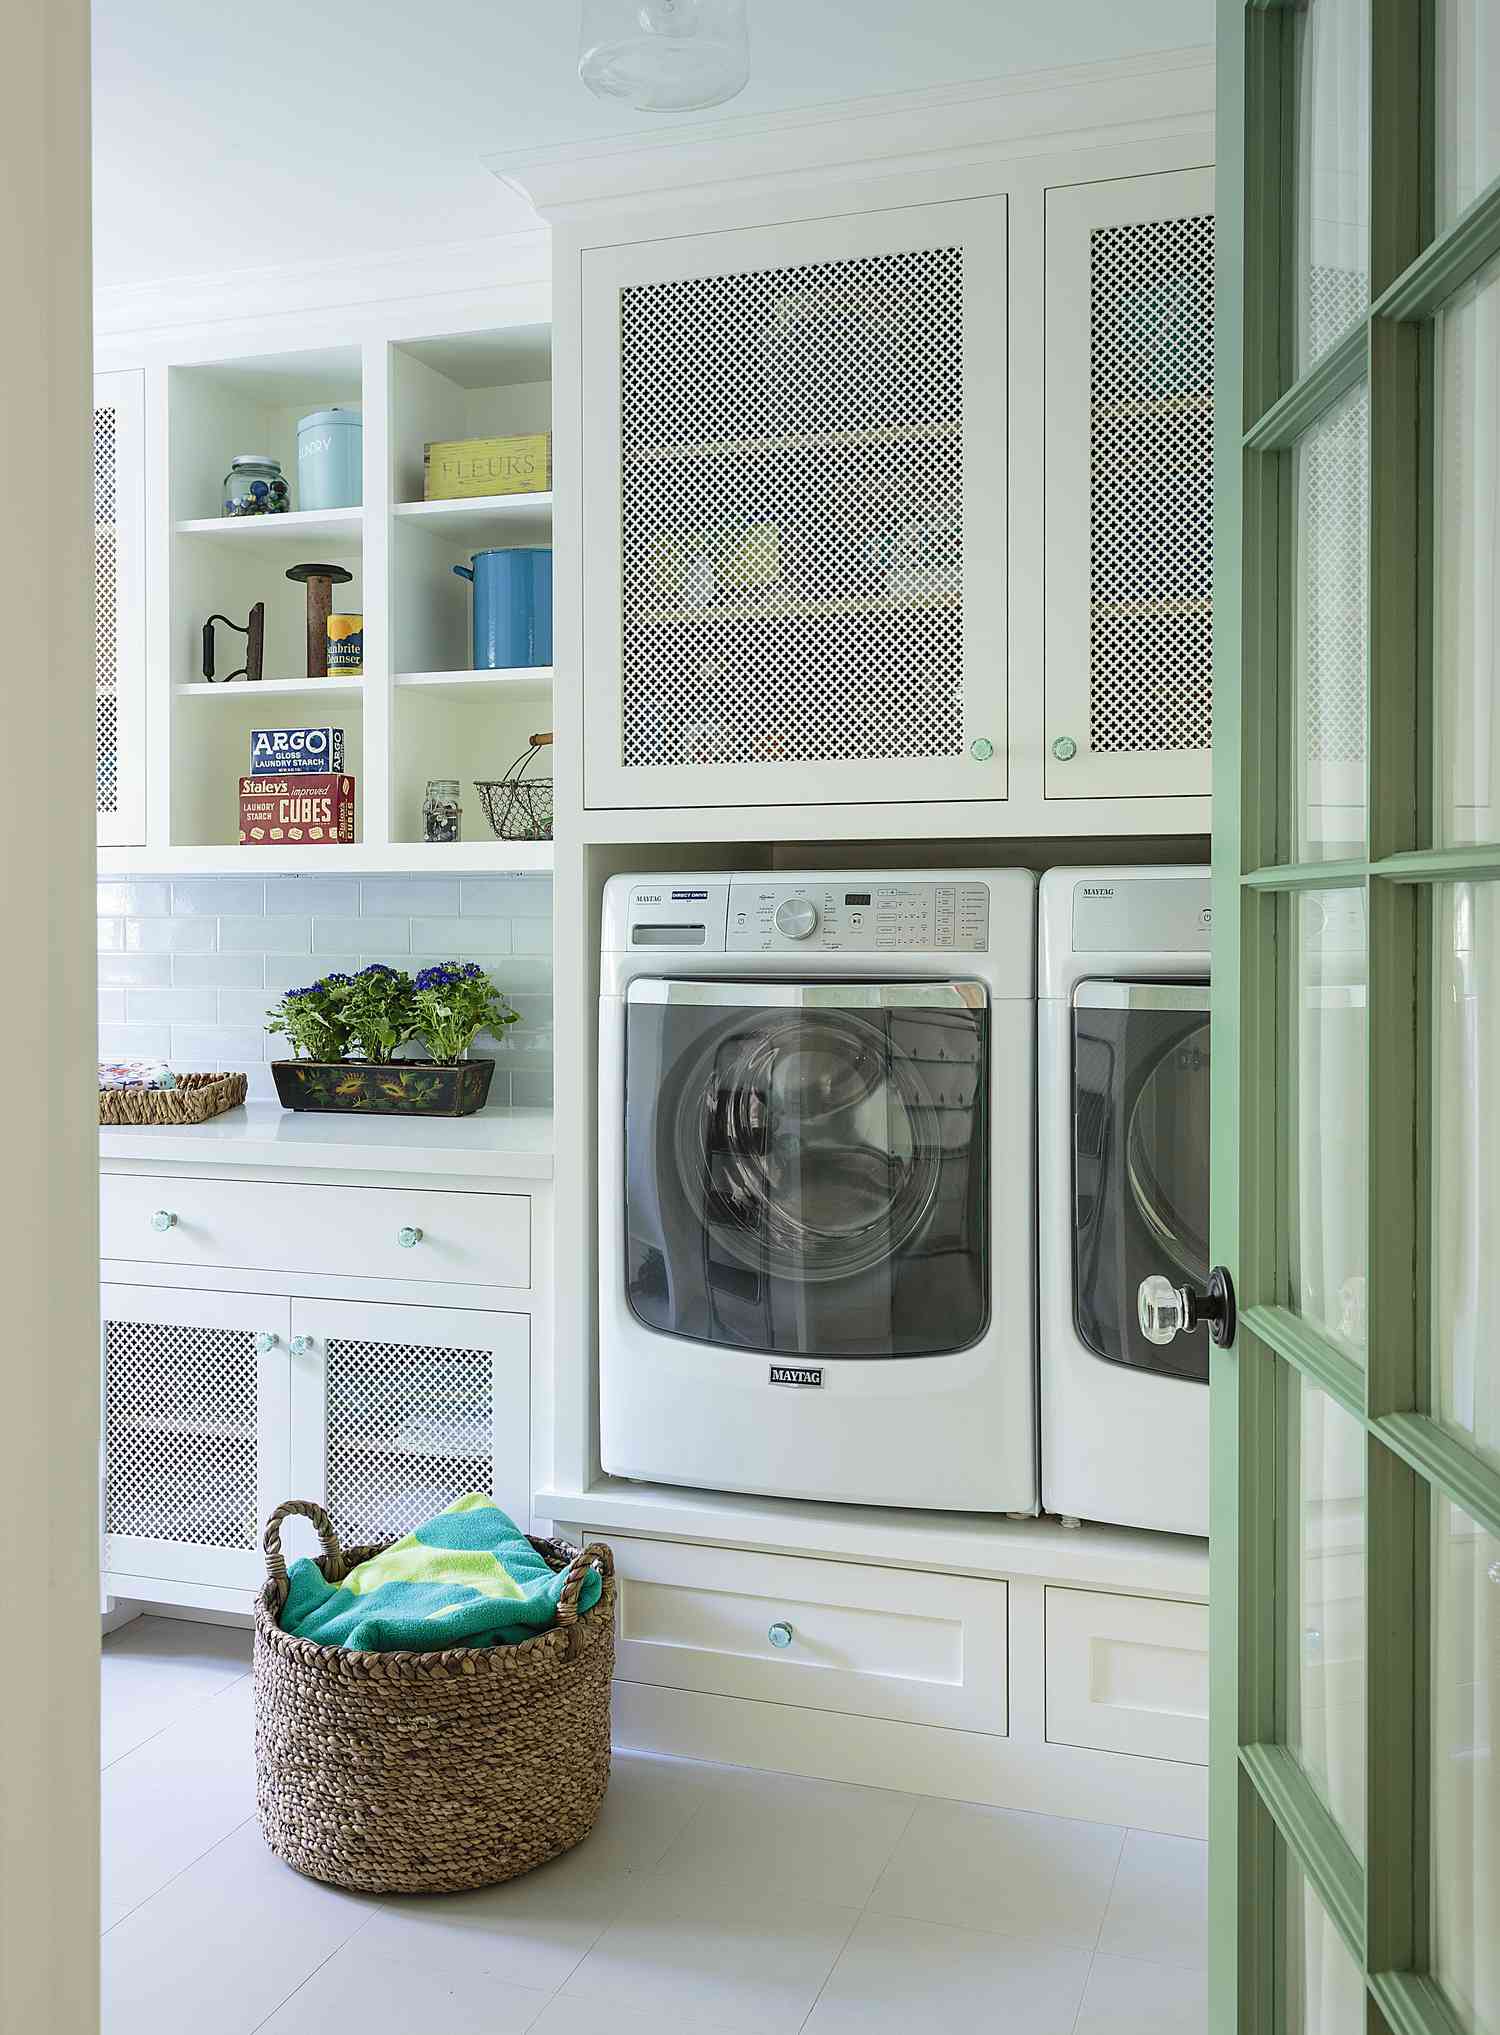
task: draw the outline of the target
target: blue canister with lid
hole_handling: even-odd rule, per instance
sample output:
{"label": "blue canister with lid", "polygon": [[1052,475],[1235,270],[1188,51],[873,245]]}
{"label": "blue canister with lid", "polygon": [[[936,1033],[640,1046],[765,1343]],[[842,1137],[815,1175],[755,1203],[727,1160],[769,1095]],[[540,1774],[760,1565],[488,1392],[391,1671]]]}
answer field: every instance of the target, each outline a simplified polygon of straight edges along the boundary
{"label": "blue canister with lid", "polygon": [[362,501],[362,422],[359,410],[336,406],[313,412],[299,420],[297,428],[298,471],[297,507],[302,510],[323,510],[359,506]]}
{"label": "blue canister with lid", "polygon": [[476,670],[550,665],[552,661],[552,552],[550,547],[515,547],[475,552],[469,566],[453,565],[454,573],[471,581],[473,588],[473,665]]}

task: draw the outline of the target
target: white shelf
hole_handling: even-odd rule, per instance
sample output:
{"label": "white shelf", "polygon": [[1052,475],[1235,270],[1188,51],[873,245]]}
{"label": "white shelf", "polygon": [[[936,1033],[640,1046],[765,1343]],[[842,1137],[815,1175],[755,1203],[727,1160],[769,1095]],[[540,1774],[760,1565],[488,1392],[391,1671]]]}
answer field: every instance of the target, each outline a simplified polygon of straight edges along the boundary
{"label": "white shelf", "polygon": [[364,689],[362,677],[330,677],[324,678],[291,678],[255,681],[235,680],[220,682],[197,681],[176,685],[173,693],[180,698],[254,698],[258,696],[274,700],[295,697],[361,697]]}
{"label": "white shelf", "polygon": [[273,542],[278,544],[317,538],[359,543],[363,530],[363,511],[360,507],[324,510],[287,512],[279,515],[182,519],[175,525],[178,535],[237,543]]}
{"label": "white shelf", "polygon": [[489,670],[470,670],[400,673],[395,675],[394,683],[399,690],[454,700],[504,704],[549,703],[552,696],[553,671],[551,667],[517,667]]}
{"label": "white shelf", "polygon": [[393,505],[393,514],[402,523],[454,542],[455,546],[481,548],[509,543],[522,543],[534,537],[551,538],[553,495],[548,491],[450,500],[401,502]]}
{"label": "white shelf", "polygon": [[521,876],[552,873],[553,842],[508,842],[477,840],[445,845],[406,841],[309,846],[253,847],[234,843],[189,846],[100,848],[97,868],[101,875],[300,874],[473,874]]}

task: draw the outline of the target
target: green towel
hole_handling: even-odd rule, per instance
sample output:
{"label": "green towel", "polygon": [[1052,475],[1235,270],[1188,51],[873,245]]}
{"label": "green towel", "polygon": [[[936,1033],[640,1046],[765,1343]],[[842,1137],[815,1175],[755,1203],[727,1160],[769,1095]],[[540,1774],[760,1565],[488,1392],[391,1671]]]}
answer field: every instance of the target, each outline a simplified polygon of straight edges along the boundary
{"label": "green towel", "polygon": [[[380,1554],[354,1567],[339,1585],[330,1584],[310,1557],[290,1566],[288,1595],[279,1621],[286,1632],[323,1644],[364,1651],[436,1651],[453,1647],[517,1643],[553,1626],[568,1572],[554,1572],[507,1515],[488,1495],[471,1492]],[[579,1600],[580,1612],[598,1602],[602,1579],[592,1566],[585,1575]]]}

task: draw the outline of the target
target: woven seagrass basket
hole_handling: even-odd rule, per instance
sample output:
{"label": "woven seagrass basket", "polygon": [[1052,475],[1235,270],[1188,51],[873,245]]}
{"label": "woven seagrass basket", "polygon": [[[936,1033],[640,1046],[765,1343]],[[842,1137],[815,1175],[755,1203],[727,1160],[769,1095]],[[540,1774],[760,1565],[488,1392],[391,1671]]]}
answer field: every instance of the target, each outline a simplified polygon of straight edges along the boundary
{"label": "woven seagrass basket", "polygon": [[[554,1627],[519,1644],[429,1652],[358,1652],[297,1639],[279,1627],[288,1584],[279,1526],[289,1514],[309,1518],[322,1541],[321,1571],[333,1583],[380,1547],[342,1549],[327,1513],[308,1501],[291,1501],[275,1510],[263,1536],[269,1576],[255,1610],[254,1683],[258,1814],[265,1842],[282,1861],[318,1881],[361,1892],[449,1892],[485,1887],[524,1873],[579,1843],[592,1830],[605,1794],[610,1770],[610,1697],[614,1655],[614,1560],[602,1543],[580,1550],[560,1541],[531,1541],[554,1571],[569,1571]],[[593,1609],[580,1614],[577,1600],[590,1565],[602,1576],[602,1594]]]}

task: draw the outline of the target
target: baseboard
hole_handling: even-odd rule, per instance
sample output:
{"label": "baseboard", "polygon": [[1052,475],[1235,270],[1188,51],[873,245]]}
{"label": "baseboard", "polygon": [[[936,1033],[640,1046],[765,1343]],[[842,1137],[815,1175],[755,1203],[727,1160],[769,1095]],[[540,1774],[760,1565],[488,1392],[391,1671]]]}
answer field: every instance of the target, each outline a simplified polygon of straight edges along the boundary
{"label": "baseboard", "polygon": [[1207,1836],[1208,1775],[1203,1767],[1074,1747],[787,1706],[618,1680],[614,1685],[613,1743],[621,1748],[1104,1822],[1195,1838]]}

